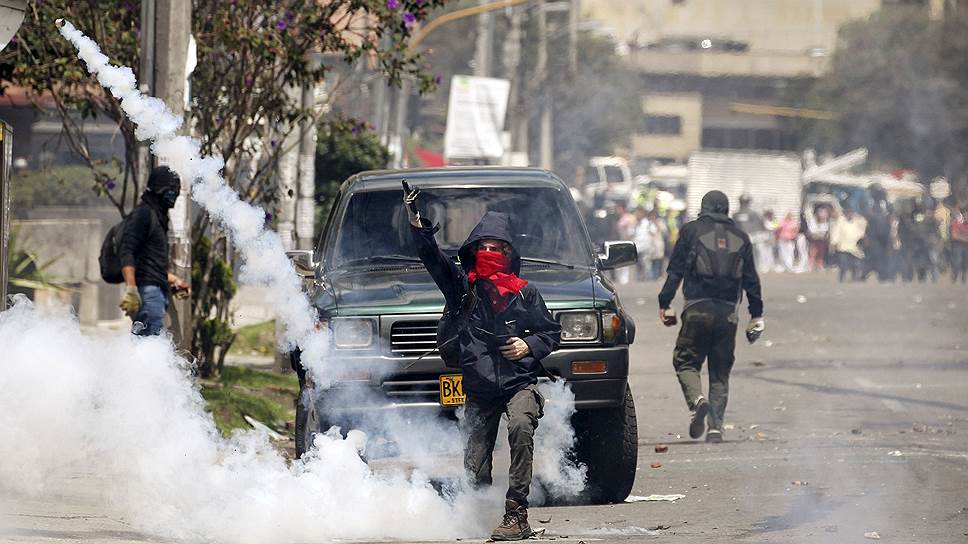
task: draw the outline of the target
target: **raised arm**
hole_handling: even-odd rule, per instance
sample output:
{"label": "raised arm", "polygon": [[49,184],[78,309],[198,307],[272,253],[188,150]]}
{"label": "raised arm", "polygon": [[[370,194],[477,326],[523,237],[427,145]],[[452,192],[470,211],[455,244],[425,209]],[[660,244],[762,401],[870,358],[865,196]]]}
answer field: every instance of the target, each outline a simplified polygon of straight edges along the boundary
{"label": "raised arm", "polygon": [[444,296],[449,306],[453,308],[459,307],[462,295],[465,289],[466,277],[454,261],[439,248],[434,237],[439,228],[432,225],[430,221],[421,217],[416,207],[416,198],[419,193],[419,188],[411,188],[404,180],[404,205],[407,211],[412,233],[418,256]]}

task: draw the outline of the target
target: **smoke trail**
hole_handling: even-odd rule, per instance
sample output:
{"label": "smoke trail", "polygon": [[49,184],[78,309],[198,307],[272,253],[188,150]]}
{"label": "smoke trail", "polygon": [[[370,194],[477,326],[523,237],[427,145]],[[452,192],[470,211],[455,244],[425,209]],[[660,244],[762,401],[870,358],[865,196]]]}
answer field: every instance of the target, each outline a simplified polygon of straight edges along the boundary
{"label": "smoke trail", "polygon": [[208,211],[217,221],[231,232],[233,240],[243,257],[242,278],[246,283],[270,286],[273,290],[275,312],[284,325],[283,348],[298,346],[303,350],[302,363],[318,385],[325,386],[330,383],[331,374],[324,370],[324,355],[327,344],[326,332],[315,330],[315,310],[301,288],[301,282],[285,254],[281,240],[276,233],[266,228],[264,211],[241,200],[236,192],[226,184],[220,173],[225,164],[219,156],[201,156],[199,140],[176,134],[183,121],[173,114],[160,99],[139,93],[133,71],[128,67],[111,65],[96,43],[63,19],[58,19],[57,25],[62,35],[74,45],[88,69],[113,96],[120,100],[122,109],[136,125],[136,137],[142,141],[152,141],[151,150],[161,163],[178,173],[182,179],[192,180],[192,195],[194,200]]}

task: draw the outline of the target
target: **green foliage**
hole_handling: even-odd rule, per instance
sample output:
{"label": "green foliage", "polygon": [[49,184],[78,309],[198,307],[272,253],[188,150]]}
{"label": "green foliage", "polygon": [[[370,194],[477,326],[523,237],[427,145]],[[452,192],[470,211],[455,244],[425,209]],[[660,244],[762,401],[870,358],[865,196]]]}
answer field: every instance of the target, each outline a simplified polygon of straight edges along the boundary
{"label": "green foliage", "polygon": [[273,320],[242,327],[235,330],[236,337],[231,349],[231,353],[235,354],[246,355],[254,354],[269,355],[274,353],[275,343],[275,330],[276,322]]}
{"label": "green foliage", "polygon": [[332,118],[320,123],[318,130],[318,139],[316,159],[315,193],[318,204],[325,205],[345,179],[359,172],[385,168],[390,157],[389,151],[381,143],[377,135],[363,123],[348,119]]}
{"label": "green foliage", "polygon": [[63,290],[63,287],[47,274],[49,267],[56,262],[57,258],[42,263],[38,256],[26,248],[20,236],[19,228],[13,227],[10,232],[8,240],[8,265],[10,294],[22,293],[30,295],[35,289],[46,289]]}
{"label": "green foliage", "polygon": [[[12,208],[22,209],[40,206],[94,206],[106,204],[103,194],[104,188],[89,167],[80,165],[52,167],[40,170],[19,171],[14,174],[11,181]],[[108,168],[105,173],[114,173],[115,179],[122,173]]]}
{"label": "green foliage", "polygon": [[838,152],[861,146],[868,147],[874,160],[886,165],[913,168],[926,180],[941,174],[955,180],[963,175],[968,163],[968,19],[955,18],[939,21],[905,12],[885,11],[866,20],[845,25],[840,31],[839,42],[830,70],[818,83],[813,93],[811,105],[834,110],[840,114],[836,121],[816,123],[810,129],[809,142],[823,149]]}
{"label": "green foliage", "polygon": [[245,414],[277,430],[284,429],[286,422],[291,420],[295,400],[298,395],[299,387],[294,375],[281,375],[247,368],[230,366],[223,369],[222,373],[218,380],[205,380],[202,384],[202,395],[213,415],[217,427],[222,434],[228,436],[234,429],[249,429],[249,425],[244,419]]}

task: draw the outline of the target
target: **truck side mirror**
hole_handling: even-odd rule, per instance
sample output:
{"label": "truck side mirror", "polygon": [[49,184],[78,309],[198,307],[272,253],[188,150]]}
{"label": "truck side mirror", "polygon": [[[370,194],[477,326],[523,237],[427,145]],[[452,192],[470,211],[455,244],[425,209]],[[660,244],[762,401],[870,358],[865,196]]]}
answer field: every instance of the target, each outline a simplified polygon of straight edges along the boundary
{"label": "truck side mirror", "polygon": [[637,262],[637,250],[634,242],[624,241],[606,241],[603,245],[603,252],[598,255],[601,270],[610,270],[632,265]]}
{"label": "truck side mirror", "polygon": [[303,278],[314,278],[317,264],[313,261],[314,253],[312,250],[292,250],[286,252],[286,256],[290,259],[298,275]]}

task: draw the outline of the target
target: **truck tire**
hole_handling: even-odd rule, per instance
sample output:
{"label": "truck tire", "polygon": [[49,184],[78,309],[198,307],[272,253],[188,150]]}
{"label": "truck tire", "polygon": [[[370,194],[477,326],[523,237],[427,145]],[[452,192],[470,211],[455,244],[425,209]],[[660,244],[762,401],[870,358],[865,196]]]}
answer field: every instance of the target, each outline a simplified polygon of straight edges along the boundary
{"label": "truck tire", "polygon": [[637,421],[631,389],[627,386],[623,405],[613,408],[582,410],[575,413],[572,420],[576,433],[576,458],[587,466],[586,496],[592,504],[621,503],[630,493],[636,476],[637,458]]}
{"label": "truck tire", "polygon": [[311,448],[315,435],[319,433],[320,423],[317,411],[310,401],[310,399],[307,389],[301,389],[296,405],[295,430],[295,448],[297,458],[300,458]]}

